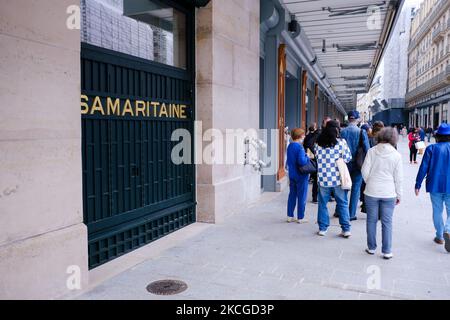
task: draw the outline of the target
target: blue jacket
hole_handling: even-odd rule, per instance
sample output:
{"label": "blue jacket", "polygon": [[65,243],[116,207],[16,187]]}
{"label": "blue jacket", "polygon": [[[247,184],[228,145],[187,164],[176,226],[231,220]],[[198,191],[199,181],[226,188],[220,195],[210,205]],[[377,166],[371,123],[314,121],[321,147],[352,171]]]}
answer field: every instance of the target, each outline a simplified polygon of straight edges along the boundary
{"label": "blue jacket", "polygon": [[419,132],[420,138],[423,142],[425,139],[425,135],[426,135],[424,130],[421,128],[420,128]]}
{"label": "blue jacket", "polygon": [[426,191],[430,193],[441,193],[450,194],[450,142],[443,142],[431,145],[426,148],[419,171],[417,175],[415,188],[420,189],[423,180],[426,176]]}
{"label": "blue jacket", "polygon": [[360,131],[362,130],[363,144],[364,150],[367,152],[370,148],[368,136],[366,130],[359,129],[355,124],[351,124],[347,127],[341,131],[341,137],[346,140],[351,152],[352,156],[352,161],[348,165],[350,172],[354,167],[354,161],[356,161],[356,155],[359,144]]}
{"label": "blue jacket", "polygon": [[288,145],[287,151],[287,163],[289,174],[289,178],[293,180],[298,181],[305,178],[310,175],[300,174],[298,167],[306,164],[309,160],[303,147],[300,143],[293,142]]}

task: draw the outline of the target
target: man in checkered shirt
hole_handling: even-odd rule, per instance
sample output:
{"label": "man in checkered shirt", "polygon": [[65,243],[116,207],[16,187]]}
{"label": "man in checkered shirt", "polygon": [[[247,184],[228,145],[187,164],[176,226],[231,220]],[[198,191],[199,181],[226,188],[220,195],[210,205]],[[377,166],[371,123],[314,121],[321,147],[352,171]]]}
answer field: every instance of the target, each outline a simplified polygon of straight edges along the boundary
{"label": "man in checkered shirt", "polygon": [[319,196],[318,199],[318,218],[319,230],[318,235],[325,236],[330,223],[329,220],[329,214],[327,206],[332,193],[336,200],[336,209],[339,214],[339,220],[342,230],[341,235],[346,238],[351,237],[350,228],[350,219],[348,201],[347,195],[348,191],[341,188],[340,174],[335,161],[341,158],[347,163],[352,160],[351,152],[345,140],[339,138],[339,124],[335,121],[330,121],[319,137],[315,149],[315,156],[317,161],[318,171]]}

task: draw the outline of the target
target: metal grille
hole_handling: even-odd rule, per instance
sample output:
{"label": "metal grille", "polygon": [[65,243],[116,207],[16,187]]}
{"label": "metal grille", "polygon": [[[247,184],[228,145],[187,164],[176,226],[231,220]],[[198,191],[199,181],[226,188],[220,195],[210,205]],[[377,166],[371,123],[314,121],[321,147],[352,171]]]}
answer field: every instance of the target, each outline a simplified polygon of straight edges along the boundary
{"label": "metal grille", "polygon": [[104,263],[160,238],[183,227],[195,222],[195,215],[194,206],[188,204],[184,207],[174,208],[176,211],[169,213],[161,211],[158,217],[152,217],[138,221],[133,224],[129,224],[121,229],[115,229],[108,233],[96,236],[92,235],[89,241],[89,259],[90,267],[94,268]]}
{"label": "metal grille", "polygon": [[122,99],[166,102],[190,106],[186,119],[172,118],[157,118],[108,116],[95,114],[82,114],[83,206],[84,222],[88,225],[89,264],[92,268],[170,233],[195,221],[195,173],[193,164],[174,165],[171,159],[171,152],[176,142],[170,141],[173,130],[183,128],[193,133],[193,114],[192,75],[188,71],[167,66],[83,43],[81,54],[81,88],[82,94],[92,98],[97,96],[103,99],[110,97]]}

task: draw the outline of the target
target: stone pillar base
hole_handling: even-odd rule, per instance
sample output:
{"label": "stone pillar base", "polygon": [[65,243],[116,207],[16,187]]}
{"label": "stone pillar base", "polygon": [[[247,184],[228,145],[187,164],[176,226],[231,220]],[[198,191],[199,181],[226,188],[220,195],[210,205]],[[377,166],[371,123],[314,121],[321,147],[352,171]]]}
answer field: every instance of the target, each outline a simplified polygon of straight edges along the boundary
{"label": "stone pillar base", "polygon": [[87,227],[82,223],[5,245],[0,247],[0,275],[0,299],[53,299],[75,293],[67,287],[68,279],[76,274],[72,271],[79,267],[81,288],[86,288],[88,282]]}

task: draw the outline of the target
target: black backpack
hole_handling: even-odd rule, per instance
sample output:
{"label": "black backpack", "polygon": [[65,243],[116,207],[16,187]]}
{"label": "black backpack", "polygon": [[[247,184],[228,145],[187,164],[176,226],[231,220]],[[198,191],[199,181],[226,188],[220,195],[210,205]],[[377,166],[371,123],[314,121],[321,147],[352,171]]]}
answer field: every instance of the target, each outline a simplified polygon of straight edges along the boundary
{"label": "black backpack", "polygon": [[363,141],[363,129],[360,129],[359,142],[355,158],[356,158],[355,161],[357,169],[361,170],[367,153],[364,148]]}

